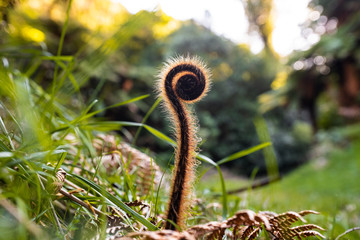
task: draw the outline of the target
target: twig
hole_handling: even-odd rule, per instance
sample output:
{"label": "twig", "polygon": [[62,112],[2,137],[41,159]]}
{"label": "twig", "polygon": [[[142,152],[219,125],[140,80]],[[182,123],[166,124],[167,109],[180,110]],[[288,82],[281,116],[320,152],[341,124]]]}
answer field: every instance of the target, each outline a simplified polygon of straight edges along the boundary
{"label": "twig", "polygon": [[87,209],[91,212],[95,212],[100,216],[106,216],[106,214],[97,209],[92,207],[88,204],[84,202],[75,196],[72,195],[65,191],[66,190],[61,189],[60,192],[62,194],[67,197],[71,200],[86,208]]}
{"label": "twig", "polygon": [[337,240],[344,236],[345,235],[353,231],[360,230],[360,227],[355,227],[347,230],[343,233],[337,236],[335,240]]}
{"label": "twig", "polygon": [[86,192],[85,190],[77,185],[66,179],[65,178],[65,183],[74,188],[75,189],[81,189],[81,191]]}
{"label": "twig", "polygon": [[[94,212],[98,214],[100,216],[106,216],[106,214],[97,209],[92,207],[91,205],[84,202],[75,196],[74,196],[61,188],[59,192],[63,195],[67,197],[71,200],[75,202],[89,210],[90,212]],[[66,184],[67,183],[72,183],[68,185],[74,186],[78,187],[78,186],[65,179]],[[39,175],[38,175],[42,180],[47,181],[45,178]],[[80,189],[82,189],[81,187]],[[42,182],[41,183],[42,185]]]}
{"label": "twig", "polygon": [[227,192],[227,194],[234,194],[243,192],[248,190],[249,189],[254,189],[262,187],[268,185],[272,183],[280,180],[281,178],[279,175],[278,177],[268,178],[263,179],[256,182],[254,182],[249,186],[248,186],[233,190]]}

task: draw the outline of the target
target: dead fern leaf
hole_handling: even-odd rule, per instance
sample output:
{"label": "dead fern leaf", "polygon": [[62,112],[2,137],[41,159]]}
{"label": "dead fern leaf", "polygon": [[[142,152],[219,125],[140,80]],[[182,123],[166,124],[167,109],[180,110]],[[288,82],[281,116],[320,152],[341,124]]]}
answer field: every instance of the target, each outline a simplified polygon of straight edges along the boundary
{"label": "dead fern leaf", "polygon": [[247,236],[244,236],[245,238],[242,239],[246,239],[246,237],[247,237],[247,240],[253,240],[258,236],[260,232],[260,228],[256,228]]}
{"label": "dead fern leaf", "polygon": [[250,210],[244,210],[238,212],[233,216],[235,217],[230,218],[227,220],[227,224],[231,226],[239,226],[243,225],[248,226],[255,226],[259,227],[263,224],[267,230],[271,229],[270,223],[266,215],[258,214]]}
{"label": "dead fern leaf", "polygon": [[323,231],[324,231],[324,229],[314,224],[306,224],[308,225],[303,225],[295,227],[290,228],[290,231],[298,233],[304,231],[306,231],[316,229]]}
{"label": "dead fern leaf", "polygon": [[304,231],[300,233],[299,234],[300,237],[304,237],[317,236],[322,238],[325,239],[325,236],[324,236],[316,231]]}
{"label": "dead fern leaf", "polygon": [[122,237],[131,229],[128,225],[122,223],[117,226],[112,227],[108,227],[106,230],[106,234],[107,234],[106,240],[110,240],[115,239]]}
{"label": "dead fern leaf", "polygon": [[298,213],[291,211],[280,214],[269,212],[261,212],[257,214],[250,210],[243,210],[238,212],[232,217],[222,222],[216,222],[216,221],[191,227],[185,231],[180,233],[176,231],[165,230],[154,232],[133,233],[128,235],[128,237],[142,236],[146,240],[173,240],[204,239],[206,240],[221,239],[226,236],[228,239],[253,240],[259,236],[262,229],[268,232],[274,239],[281,240],[299,239],[314,236],[324,238],[324,236],[316,231],[314,230],[325,230],[322,228],[313,224],[309,224],[292,227],[290,226],[297,221],[306,222],[302,215],[314,214],[318,214],[317,212],[310,210],[303,211]]}
{"label": "dead fern leaf", "polygon": [[156,231],[152,232],[146,231],[148,232],[132,233],[131,233],[126,236],[132,238],[135,237],[141,237],[142,240],[196,240],[195,237],[191,236],[189,233],[185,232],[179,232],[171,230],[162,230],[160,231]]}
{"label": "dead fern leaf", "polygon": [[138,177],[136,180],[137,185],[140,187],[140,191],[144,194],[148,193],[151,186],[151,184],[158,185],[160,181],[162,174],[160,169],[158,165],[147,155],[125,143],[121,143],[118,145],[118,149],[121,153],[124,160],[128,166],[128,172],[134,174],[136,173]]}
{"label": "dead fern leaf", "polygon": [[299,214],[295,212],[291,211],[284,213],[275,216],[269,219],[270,223],[275,226],[278,227],[282,227],[280,228],[287,229],[290,225],[299,220],[303,222],[306,222],[306,220]]}
{"label": "dead fern leaf", "polygon": [[313,210],[302,210],[304,211],[300,211],[298,214],[302,216],[305,216],[311,214],[317,215],[321,213],[318,212]]}
{"label": "dead fern leaf", "polygon": [[233,236],[235,240],[237,236],[240,239],[245,239],[253,232],[255,227],[253,226],[245,226],[241,227],[239,226],[235,226],[233,230]]}
{"label": "dead fern leaf", "polygon": [[145,208],[151,209],[150,205],[141,201],[137,200],[130,202],[126,202],[125,204],[130,207],[136,207],[141,206],[140,211],[144,209]]}
{"label": "dead fern leaf", "polygon": [[309,214],[319,214],[316,212],[311,210],[307,210],[298,213],[291,211],[274,216],[269,219],[270,224],[272,225],[272,229],[269,232],[278,239],[294,239],[294,237],[298,237],[298,238],[310,236],[308,232],[317,232],[315,231],[309,231],[315,229],[324,230],[318,226],[313,224],[303,225],[291,228],[290,227],[292,224],[298,221],[307,222],[301,215],[305,216]]}
{"label": "dead fern leaf", "polygon": [[265,226],[266,230],[271,230],[270,222],[269,221],[266,217],[267,216],[260,215],[262,214],[259,214],[255,215],[255,220],[260,223],[261,223]]}
{"label": "dead fern leaf", "polygon": [[255,217],[256,213],[250,210],[244,210],[237,212],[235,215],[227,220],[227,224],[232,225],[246,225],[251,226],[249,225],[254,225],[255,221]]}
{"label": "dead fern leaf", "polygon": [[221,239],[223,236],[225,231],[229,226],[224,222],[218,222],[214,221],[206,224],[194,226],[185,231],[187,232],[192,236],[196,238],[203,236],[205,236],[207,240],[208,239]]}
{"label": "dead fern leaf", "polygon": [[[312,230],[316,229],[320,230],[324,230],[324,229],[316,225],[312,224],[307,224],[309,225],[303,225],[291,228],[287,231],[285,231],[284,236],[285,236],[290,239],[291,238],[297,237],[301,238],[301,236],[305,236],[311,232],[314,232],[319,233],[315,231]],[[308,235],[311,236],[315,236],[313,235]],[[319,234],[318,236],[320,236]]]}
{"label": "dead fern leaf", "polygon": [[66,179],[66,177],[67,173],[61,168],[59,168],[55,175],[55,177],[52,177],[49,181],[49,183],[47,189],[51,194],[55,195],[60,192],[60,191],[63,186]]}
{"label": "dead fern leaf", "polygon": [[[159,184],[162,176],[162,173],[159,167],[152,158],[142,152],[123,142],[119,142],[114,135],[108,134],[99,134],[93,139],[92,144],[97,154],[99,159],[109,175],[113,174],[119,170],[126,169],[130,175],[136,174],[136,189],[143,195],[147,194],[150,188]],[[76,146],[81,144],[73,134],[68,134],[65,139],[70,143],[70,146]],[[78,151],[69,151],[69,154],[76,156]],[[86,166],[81,166],[87,170],[91,170],[93,166]],[[86,158],[81,154],[79,158],[86,162]]]}

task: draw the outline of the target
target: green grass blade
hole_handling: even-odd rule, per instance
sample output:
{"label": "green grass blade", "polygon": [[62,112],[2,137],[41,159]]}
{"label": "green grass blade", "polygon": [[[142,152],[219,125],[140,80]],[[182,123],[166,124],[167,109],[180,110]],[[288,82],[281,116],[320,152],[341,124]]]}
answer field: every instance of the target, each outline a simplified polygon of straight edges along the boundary
{"label": "green grass blade", "polygon": [[221,187],[222,193],[222,199],[223,211],[222,216],[223,214],[223,219],[226,219],[228,216],[228,207],[227,194],[225,182],[222,172],[219,166],[217,164],[216,168],[217,168],[220,180]]}
{"label": "green grass blade", "polygon": [[89,113],[74,120],[73,123],[75,122],[79,122],[89,118],[106,110],[117,107],[121,106],[134,102],[141,100],[150,96],[147,94],[145,95],[144,95],[134,98],[128,100],[115,104],[112,105],[102,109]]}
{"label": "green grass blade", "polygon": [[224,158],[217,162],[218,165],[220,165],[237,159],[248,155],[252,153],[265,148],[271,145],[271,142],[265,142],[260,144],[244,150],[242,150],[229,156]]}
{"label": "green grass blade", "polygon": [[0,117],[0,128],[5,135],[12,150],[15,150],[15,148],[13,144],[10,136],[9,135],[4,122],[3,121],[1,115]]}
{"label": "green grass blade", "polygon": [[[22,136],[23,132],[23,131],[20,124],[19,123],[16,119],[14,115],[9,110],[5,105],[6,104],[3,104],[0,100],[0,105],[2,109],[6,111],[6,113],[15,124],[16,125],[18,130],[19,130]],[[0,82],[1,84],[1,80]]]}
{"label": "green grass blade", "polygon": [[[57,57],[61,56],[61,54],[66,33],[69,21],[71,5],[72,5],[72,0],[69,0],[67,8],[66,15],[62,30],[60,38],[59,45],[57,52]],[[54,74],[51,95],[53,100],[55,93],[57,81],[58,68],[58,64],[57,63],[55,67]]]}
{"label": "green grass blade", "polygon": [[14,156],[15,155],[11,152],[9,152],[3,151],[5,152],[0,152],[0,159],[3,158],[10,158]]}
{"label": "green grass blade", "polygon": [[47,157],[48,156],[60,154],[66,153],[66,151],[64,150],[56,150],[50,151],[51,150],[47,151],[33,153],[29,155],[24,157],[25,160],[30,161],[38,159],[43,159]]}
{"label": "green grass blade", "polygon": [[[147,113],[146,114],[142,121],[142,124],[146,124],[145,123],[153,111],[154,111],[161,101],[161,98],[158,98]],[[132,143],[135,144],[142,129],[142,127],[139,127],[137,131],[134,138]]]}
{"label": "green grass blade", "polygon": [[74,60],[74,57],[72,56],[43,56],[39,59],[43,60],[58,61],[56,62],[60,61],[58,62],[63,61],[70,62]]}
{"label": "green grass blade", "polygon": [[91,109],[98,101],[97,99],[94,99],[85,110],[83,113],[83,115],[88,113]]}
{"label": "green grass blade", "polygon": [[[145,128],[148,132],[152,134],[159,139],[164,141],[168,143],[168,144],[172,146],[176,146],[176,142],[175,141],[158,130],[145,124],[132,122],[122,121],[105,121],[101,122],[89,123],[83,126],[83,128],[86,128],[100,130],[117,130],[122,128],[123,127],[141,127]],[[63,128],[59,129],[55,131],[63,130]]]}
{"label": "green grass blade", "polygon": [[[275,152],[272,146],[268,147],[270,148],[264,148],[263,150],[267,172],[268,176],[271,178],[277,178],[279,177],[279,173],[277,161],[276,157]],[[265,119],[261,116],[258,117],[254,119],[254,123],[259,139],[262,143],[271,142],[270,134],[269,133]]]}
{"label": "green grass blade", "polygon": [[201,154],[197,154],[196,158],[197,156],[197,160],[198,159],[211,165],[217,167],[218,165],[217,163],[208,157],[206,156]]}
{"label": "green grass blade", "polygon": [[74,178],[87,185],[101,196],[102,196],[110,203],[118,207],[130,215],[137,221],[144,225],[149,230],[153,231],[158,230],[158,228],[139,214],[129,207],[124,203],[109,193],[102,187],[87,179],[77,175],[70,175]]}
{"label": "green grass blade", "polygon": [[9,147],[8,149],[8,146],[1,141],[0,142],[0,149],[1,151],[5,151],[10,152],[11,151]]}
{"label": "green grass blade", "polygon": [[155,136],[159,139],[164,141],[168,143],[173,146],[176,146],[176,142],[161,132],[147,125],[143,125],[145,129]]}
{"label": "green grass blade", "polygon": [[[132,122],[122,121],[100,121],[98,122],[93,122],[80,126],[84,129],[88,130],[105,131],[110,131],[119,130],[123,127],[138,127],[142,124]],[[63,129],[59,129],[56,131],[61,130]]]}
{"label": "green grass blade", "polygon": [[199,154],[195,157],[200,160],[205,162],[213,166],[217,169],[220,180],[221,189],[222,193],[222,199],[223,211],[222,216],[223,214],[223,219],[226,219],[228,215],[228,204],[226,187],[224,178],[220,168],[218,164],[214,161],[208,157],[201,154]]}
{"label": "green grass blade", "polygon": [[63,152],[63,154],[62,152],[59,160],[54,170],[55,174],[61,166],[64,161],[67,154],[67,152]]}
{"label": "green grass blade", "polygon": [[92,142],[86,131],[84,131],[81,129],[77,127],[75,129],[74,127],[75,134],[76,134],[87,149],[88,150],[91,157],[94,158],[92,157],[96,156],[96,152],[92,144]]}

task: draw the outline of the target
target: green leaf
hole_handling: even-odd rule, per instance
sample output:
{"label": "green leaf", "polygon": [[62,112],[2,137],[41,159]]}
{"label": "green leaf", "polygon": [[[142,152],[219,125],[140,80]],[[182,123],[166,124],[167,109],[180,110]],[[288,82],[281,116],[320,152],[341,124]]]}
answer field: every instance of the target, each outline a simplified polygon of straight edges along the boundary
{"label": "green leaf", "polygon": [[74,57],[72,56],[43,56],[39,59],[45,60],[56,61],[65,61],[70,62],[74,60]]}
{"label": "green leaf", "polygon": [[151,127],[147,125],[143,125],[145,126],[143,127],[155,136],[160,139],[168,143],[173,146],[176,146],[176,142],[164,134],[154,128]]}
{"label": "green leaf", "polygon": [[145,98],[149,97],[148,93],[147,95],[143,95],[138,97],[127,100],[126,101],[115,104],[112,105],[102,109],[89,113],[76,119],[72,121],[72,123],[77,122],[79,122],[89,118],[106,110],[117,107],[124,105],[141,100]]}
{"label": "green leaf", "polygon": [[62,154],[67,152],[64,150],[54,150],[52,151],[46,151],[33,153],[28,156],[25,157],[26,160],[29,161],[36,159],[41,159],[47,157],[45,156],[53,155]]}
{"label": "green leaf", "polygon": [[[267,148],[263,149],[264,159],[265,157],[265,162],[267,170],[267,173],[269,177],[275,177],[275,178],[279,177],[279,172],[278,165],[275,153],[275,151],[271,145],[269,148]],[[259,116],[254,119],[254,123],[259,140],[264,143],[272,141],[271,140],[270,133],[269,133],[265,119],[261,116]]]}
{"label": "green leaf", "polygon": [[0,150],[5,151],[10,151],[10,147],[9,149],[8,146],[1,141],[0,142]]}
{"label": "green leaf", "polygon": [[[146,114],[142,121],[142,124],[146,124],[145,123],[153,111],[154,111],[161,101],[161,98],[158,98],[147,113]],[[135,144],[141,131],[142,127],[139,127],[135,135],[134,139],[132,143]]]}
{"label": "green leaf", "polygon": [[204,155],[200,154],[197,154],[196,158],[197,156],[197,160],[198,159],[207,163],[213,166],[217,167],[218,165],[217,163],[208,157]]}
{"label": "green leaf", "polygon": [[220,183],[222,192],[222,198],[223,212],[222,214],[224,219],[226,219],[228,215],[228,208],[227,193],[226,188],[225,181],[220,168],[218,164],[214,161],[208,157],[201,154],[198,154],[196,157],[200,160],[210,164],[215,167],[216,167],[220,179]]}
{"label": "green leaf", "polygon": [[11,140],[11,137],[10,137],[6,128],[5,124],[2,119],[0,115],[0,128],[5,134],[9,144],[10,145],[12,150],[15,150],[15,148]]}
{"label": "green leaf", "polygon": [[69,175],[79,180],[90,187],[101,196],[105,198],[106,201],[113,205],[118,207],[130,215],[137,221],[144,225],[149,230],[153,231],[158,230],[158,228],[139,214],[129,207],[124,203],[120,200],[109,193],[102,187],[87,179],[77,175]]}
{"label": "green leaf", "polygon": [[158,130],[145,124],[133,122],[121,121],[102,121],[104,122],[99,122],[89,123],[83,126],[83,128],[95,129],[100,130],[106,130],[106,129],[110,130],[115,130],[119,129],[123,127],[142,127],[159,139],[164,141],[168,143],[168,144],[172,146],[176,146],[176,142],[175,141]]}
{"label": "green leaf", "polygon": [[11,152],[0,152],[0,158],[10,158],[14,156],[15,155]]}
{"label": "green leaf", "polygon": [[232,161],[237,159],[248,155],[252,153],[262,149],[271,145],[271,142],[266,142],[262,143],[253,147],[243,150],[240,151],[229,156],[224,158],[217,162],[218,165],[220,165],[224,163]]}
{"label": "green leaf", "polygon": [[225,182],[224,178],[221,171],[220,167],[217,164],[216,168],[217,168],[220,180],[222,192],[222,200],[223,210],[223,219],[226,219],[228,216],[228,207],[227,194]]}
{"label": "green leaf", "polygon": [[62,152],[59,160],[54,170],[55,174],[61,166],[64,161],[67,154],[67,152],[63,152],[63,154]]}

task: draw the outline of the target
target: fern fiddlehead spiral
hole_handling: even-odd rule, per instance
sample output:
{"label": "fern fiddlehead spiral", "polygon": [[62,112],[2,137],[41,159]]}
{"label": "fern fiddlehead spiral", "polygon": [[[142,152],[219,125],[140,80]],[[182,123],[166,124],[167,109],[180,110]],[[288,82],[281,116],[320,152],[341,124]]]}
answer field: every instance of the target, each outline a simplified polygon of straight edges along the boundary
{"label": "fern fiddlehead spiral", "polygon": [[193,176],[195,161],[195,152],[197,141],[195,132],[196,126],[196,121],[194,116],[187,107],[186,104],[198,101],[207,93],[210,83],[208,70],[204,66],[197,58],[181,57],[170,61],[164,68],[159,78],[159,85],[160,95],[164,101],[166,110],[169,110],[169,114],[176,128],[176,133],[177,145],[175,157],[175,167],[173,171],[172,187],[167,212],[167,221],[165,224],[165,229],[170,229],[174,230],[175,226],[184,227],[185,216],[189,207],[189,195],[191,192],[191,187]]}

